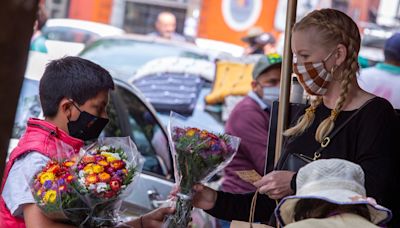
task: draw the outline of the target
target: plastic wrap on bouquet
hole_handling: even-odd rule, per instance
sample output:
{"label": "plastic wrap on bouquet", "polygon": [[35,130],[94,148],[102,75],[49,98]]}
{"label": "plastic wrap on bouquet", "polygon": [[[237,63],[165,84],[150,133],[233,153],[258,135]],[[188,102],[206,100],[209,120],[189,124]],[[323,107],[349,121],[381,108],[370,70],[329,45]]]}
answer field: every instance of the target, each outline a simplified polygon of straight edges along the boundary
{"label": "plastic wrap on bouquet", "polygon": [[115,225],[119,222],[119,211],[123,198],[127,196],[132,190],[133,184],[141,170],[143,161],[135,145],[129,137],[114,138],[102,138],[97,141],[88,147],[82,148],[79,154],[75,154],[72,149],[68,145],[61,143],[57,146],[57,157],[51,160],[36,174],[31,182],[31,189],[38,206],[41,208],[42,212],[52,220],[75,225],[79,227],[111,227]]}
{"label": "plastic wrap on bouquet", "polygon": [[176,208],[176,213],[168,218],[164,223],[164,227],[172,228],[181,227],[187,227],[191,219],[192,202],[191,201],[193,184],[206,182],[229,163],[234,156],[238,148],[240,142],[240,138],[224,134],[216,133],[212,133],[202,128],[198,128],[195,123],[188,122],[186,118],[176,113],[171,112],[168,128],[168,135],[174,163],[175,179],[179,186],[180,191],[177,195]]}
{"label": "plastic wrap on bouquet", "polygon": [[98,227],[102,226],[109,227],[115,226],[119,221],[119,212],[122,201],[132,190],[133,182],[141,171],[142,165],[142,159],[135,145],[128,136],[127,137],[102,138],[93,144],[82,150],[79,158],[74,169],[76,176],[77,184],[76,182],[77,189],[83,200],[90,208],[90,214],[82,224],[85,227]]}

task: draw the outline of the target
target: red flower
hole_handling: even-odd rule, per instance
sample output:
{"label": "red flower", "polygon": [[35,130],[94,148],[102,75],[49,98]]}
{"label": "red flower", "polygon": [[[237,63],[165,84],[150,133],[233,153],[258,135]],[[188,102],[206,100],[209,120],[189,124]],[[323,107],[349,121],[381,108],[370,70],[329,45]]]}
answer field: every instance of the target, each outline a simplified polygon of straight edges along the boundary
{"label": "red flower", "polygon": [[116,192],[116,191],[120,190],[121,185],[119,181],[117,180],[111,180],[110,185],[111,189]]}
{"label": "red flower", "polygon": [[104,197],[107,198],[111,198],[116,194],[112,191],[108,191],[104,193]]}

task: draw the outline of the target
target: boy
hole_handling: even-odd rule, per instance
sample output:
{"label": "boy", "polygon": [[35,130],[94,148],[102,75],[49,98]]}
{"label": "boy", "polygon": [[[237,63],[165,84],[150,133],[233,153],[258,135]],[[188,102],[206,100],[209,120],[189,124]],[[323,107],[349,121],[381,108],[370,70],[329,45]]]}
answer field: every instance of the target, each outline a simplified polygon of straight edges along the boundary
{"label": "boy", "polygon": [[[111,75],[104,69],[98,65],[87,60],[76,57],[66,57],[61,59],[50,62],[47,66],[39,85],[39,94],[45,120],[33,119],[28,120],[26,131],[19,141],[18,145],[12,152],[8,161],[1,187],[0,208],[0,227],[55,227],[71,227],[73,226],[55,222],[46,217],[36,205],[30,190],[28,182],[49,159],[56,156],[56,144],[62,142],[71,146],[77,153],[85,140],[96,139],[108,122],[106,109],[108,104],[109,92],[115,88]],[[129,223],[137,227],[162,220],[165,214],[172,213],[172,208],[163,208]]]}

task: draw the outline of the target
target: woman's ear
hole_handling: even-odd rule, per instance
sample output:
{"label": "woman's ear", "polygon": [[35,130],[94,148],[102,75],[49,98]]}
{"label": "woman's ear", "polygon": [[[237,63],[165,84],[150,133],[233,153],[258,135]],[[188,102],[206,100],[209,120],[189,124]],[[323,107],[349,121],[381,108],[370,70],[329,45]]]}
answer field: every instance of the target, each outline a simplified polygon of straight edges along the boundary
{"label": "woman's ear", "polygon": [[73,105],[69,99],[65,98],[63,98],[59,104],[59,113],[63,115],[64,116],[66,116],[68,120],[71,118],[72,114],[72,105]]}
{"label": "woman's ear", "polygon": [[345,46],[342,44],[338,44],[337,46],[337,50],[335,54],[334,54],[336,62],[335,60],[335,62],[337,66],[339,66],[344,62],[346,61],[347,54],[347,50],[346,46]]}

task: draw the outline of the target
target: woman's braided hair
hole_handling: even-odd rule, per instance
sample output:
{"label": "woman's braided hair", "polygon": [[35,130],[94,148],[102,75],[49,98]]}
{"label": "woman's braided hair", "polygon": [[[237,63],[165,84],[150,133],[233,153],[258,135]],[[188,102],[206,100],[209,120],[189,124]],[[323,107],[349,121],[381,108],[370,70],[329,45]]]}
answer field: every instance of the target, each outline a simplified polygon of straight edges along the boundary
{"label": "woman's braided hair", "polygon": [[[340,68],[343,69],[340,76],[337,80],[341,81],[341,90],[340,95],[336,102],[335,107],[331,112],[330,116],[321,122],[316,131],[315,138],[318,142],[322,142],[325,137],[333,130],[335,121],[338,115],[341,111],[346,100],[348,92],[351,86],[352,81],[356,75],[359,69],[358,60],[358,55],[361,40],[358,28],[355,22],[347,15],[337,10],[331,9],[322,9],[320,10],[315,10],[294,25],[293,32],[301,30],[305,30],[313,28],[317,33],[316,35],[320,41],[321,44],[326,44],[326,46],[334,46],[341,44],[347,47],[347,53],[346,60]],[[284,132],[284,136],[300,135],[313,123],[315,115],[315,110],[322,101],[322,97],[316,97],[311,103],[310,107],[306,109],[306,111],[304,115],[300,117],[296,125]]]}

